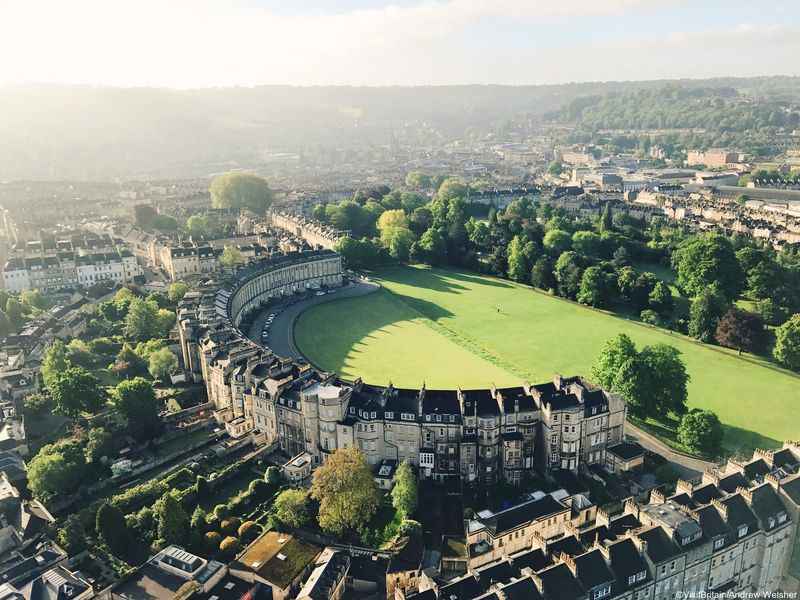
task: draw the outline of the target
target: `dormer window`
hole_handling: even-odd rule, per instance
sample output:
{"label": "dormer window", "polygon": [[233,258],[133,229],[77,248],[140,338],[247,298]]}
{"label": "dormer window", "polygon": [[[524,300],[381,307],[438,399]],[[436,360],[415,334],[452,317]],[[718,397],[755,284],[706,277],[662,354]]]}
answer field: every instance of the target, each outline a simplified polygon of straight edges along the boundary
{"label": "dormer window", "polygon": [[716,540],[715,539],[713,546],[714,550],[716,550],[720,549],[724,546],[725,540],[724,538],[720,538]]}
{"label": "dormer window", "polygon": [[787,518],[787,515],[784,511],[777,516],[777,519],[778,523],[782,523],[786,522]]}
{"label": "dormer window", "polygon": [[748,526],[746,525],[740,525],[738,529],[738,537],[741,538],[745,536],[748,532]]}
{"label": "dormer window", "polygon": [[593,599],[596,600],[610,596],[611,592],[611,585],[607,585],[594,591],[593,595]]}

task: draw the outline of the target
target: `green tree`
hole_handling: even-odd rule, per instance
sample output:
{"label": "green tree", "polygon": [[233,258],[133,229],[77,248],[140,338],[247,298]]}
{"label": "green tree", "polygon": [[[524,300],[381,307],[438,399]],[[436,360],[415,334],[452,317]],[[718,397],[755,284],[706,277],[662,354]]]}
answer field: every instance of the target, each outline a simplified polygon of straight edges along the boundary
{"label": "green tree", "polygon": [[728,310],[728,305],[723,295],[717,292],[715,288],[709,288],[701,291],[693,300],[690,307],[689,334],[699,340],[706,342],[711,341],[716,331],[717,325],[721,317]]}
{"label": "green tree", "polygon": [[510,279],[519,282],[525,282],[529,280],[531,269],[536,256],[536,247],[533,242],[527,241],[522,235],[517,235],[512,239],[507,248],[508,264],[508,275]]}
{"label": "green tree", "polygon": [[691,297],[697,296],[712,286],[715,286],[728,302],[734,300],[741,292],[744,282],[744,275],[730,241],[720,234],[705,234],[687,240],[674,251],[672,260],[677,276],[677,285]]}
{"label": "green tree", "polygon": [[67,496],[75,491],[80,485],[85,474],[85,458],[79,443],[73,440],[64,440],[42,447],[39,451],[30,461],[27,468],[28,486],[35,497],[46,502],[54,498]]}
{"label": "green tree", "polygon": [[341,535],[345,530],[356,530],[368,523],[377,510],[380,496],[370,468],[363,454],[356,448],[337,449],[321,466],[314,470],[311,491],[311,496],[319,502],[319,525],[326,531]]}
{"label": "green tree", "polygon": [[310,513],[308,505],[308,496],[306,490],[294,489],[288,489],[281,492],[274,501],[275,517],[282,523],[291,527],[299,528],[307,524],[310,518]]}
{"label": "green tree", "polygon": [[148,370],[151,376],[155,379],[165,380],[178,369],[178,360],[174,353],[167,348],[163,348],[149,355]]}
{"label": "green tree", "polygon": [[98,463],[103,456],[108,456],[111,452],[113,448],[113,440],[111,435],[104,427],[93,427],[88,431],[85,449],[86,463]]}
{"label": "green tree", "polygon": [[244,264],[246,260],[239,248],[232,246],[225,246],[219,260],[220,264],[226,267],[231,268],[238,265]]}
{"label": "green tree", "polygon": [[531,284],[535,287],[547,291],[555,288],[557,283],[553,274],[553,266],[551,261],[545,256],[541,256],[534,264],[531,273]]}
{"label": "green tree", "polygon": [[678,441],[693,452],[715,457],[720,452],[723,436],[723,428],[716,414],[710,411],[695,409],[683,415],[677,431]]}
{"label": "green tree", "polygon": [[20,302],[15,297],[10,297],[7,301],[5,311],[8,318],[14,328],[18,328],[25,322],[25,318],[23,308]]}
{"label": "green tree", "polygon": [[411,171],[406,175],[405,182],[406,186],[413,189],[426,189],[430,187],[432,182],[430,176],[418,171]]}
{"label": "green tree", "polygon": [[45,351],[41,366],[42,380],[46,388],[50,389],[57,377],[71,366],[67,357],[67,346],[59,339],[53,341],[52,345]]}
{"label": "green tree", "polygon": [[395,509],[401,514],[403,518],[407,518],[415,513],[418,501],[418,493],[416,476],[410,464],[405,460],[398,468],[395,474],[394,481],[394,486],[391,492],[392,503]]}
{"label": "green tree", "polygon": [[112,553],[118,556],[128,554],[130,545],[132,541],[130,533],[127,527],[125,517],[121,511],[113,505],[105,501],[99,508],[96,514],[96,532],[103,542],[108,546]]}
{"label": "green tree", "polygon": [[218,209],[231,208],[245,208],[259,214],[264,213],[271,205],[273,198],[273,194],[266,180],[253,174],[237,172],[232,172],[215,177],[212,181],[209,188],[213,207]]}
{"label": "green tree", "polygon": [[155,503],[154,510],[158,525],[158,537],[163,540],[168,544],[175,544],[180,545],[187,539],[189,530],[189,517],[183,508],[179,500],[174,492],[170,491],[165,494]]}
{"label": "green tree", "polygon": [[20,295],[20,300],[23,306],[31,309],[44,310],[48,308],[48,303],[46,299],[39,290],[25,290]]}
{"label": "green tree", "polygon": [[613,231],[613,215],[611,207],[611,202],[606,202],[603,209],[600,219],[599,226],[599,230],[601,233]]}
{"label": "green tree", "polygon": [[592,376],[597,383],[602,387],[608,390],[612,389],[613,383],[623,364],[636,358],[638,354],[634,343],[626,334],[620,334],[605,343],[598,356],[592,369]]}
{"label": "green tree", "polygon": [[403,227],[390,227],[381,230],[381,242],[388,251],[390,256],[395,259],[401,261],[408,261],[410,254],[410,250],[416,239],[414,234],[410,229]]}
{"label": "green tree", "polygon": [[562,163],[558,160],[554,160],[549,164],[548,169],[548,173],[553,176],[557,177],[563,172],[564,168]]}
{"label": "green tree", "polygon": [[674,306],[674,300],[670,287],[662,281],[658,281],[650,294],[648,299],[650,308],[660,315],[665,316],[672,313]]}
{"label": "green tree", "polygon": [[63,526],[58,529],[56,537],[57,543],[66,551],[69,556],[74,556],[82,552],[87,549],[87,537],[83,526],[80,521],[80,518],[76,515],[71,515],[63,522]]}
{"label": "green tree", "polygon": [[131,339],[138,340],[146,340],[157,337],[161,337],[162,331],[162,325],[159,321],[159,309],[157,304],[152,301],[146,301],[135,297],[130,303],[125,322],[125,335]]}
{"label": "green tree", "polygon": [[604,307],[608,305],[613,298],[616,288],[615,276],[605,272],[600,266],[592,266],[585,270],[581,278],[579,290],[577,294],[577,301],[583,304],[595,307]]}
{"label": "green tree", "polygon": [[382,232],[385,230],[395,228],[401,228],[408,229],[409,225],[408,219],[405,213],[402,209],[397,209],[393,210],[387,210],[381,214],[377,222],[377,229]]}
{"label": "green tree", "polygon": [[575,251],[568,251],[561,254],[555,264],[554,271],[554,276],[558,286],[558,294],[567,298],[575,299],[580,287],[583,270],[581,257]]}
{"label": "green tree", "polygon": [[111,368],[116,373],[123,378],[130,378],[147,374],[148,370],[147,362],[140,355],[136,353],[128,342],[124,343],[117,356],[114,363]]}
{"label": "green tree", "polygon": [[572,237],[572,249],[584,256],[589,257],[598,257],[601,253],[603,244],[600,236],[594,232],[588,231],[576,231]]}
{"label": "green tree", "polygon": [[271,466],[266,469],[265,474],[265,480],[268,484],[274,488],[281,484],[282,476],[279,467]]}
{"label": "green tree", "polygon": [[443,263],[446,259],[447,246],[445,240],[436,228],[430,227],[412,247],[412,253],[412,257],[431,265],[438,265]]}
{"label": "green tree", "polygon": [[169,286],[167,294],[169,299],[173,304],[177,304],[181,300],[189,290],[189,286],[182,282],[174,282]]}
{"label": "green tree", "polygon": [[572,242],[572,238],[568,232],[558,229],[550,229],[545,235],[543,239],[543,245],[546,251],[552,256],[559,256],[571,248]]}
{"label": "green tree", "polygon": [[105,396],[97,378],[81,367],[70,367],[59,374],[50,386],[50,392],[57,410],[61,413],[70,417],[75,418],[83,411],[94,413],[98,412],[105,402]]}
{"label": "green tree", "polygon": [[51,411],[53,407],[52,399],[47,395],[40,393],[34,393],[26,396],[23,401],[24,409],[26,417],[40,417]]}
{"label": "green tree", "polygon": [[800,314],[795,314],[776,330],[776,340],[773,352],[773,356],[779,363],[786,367],[795,371],[800,371]]}
{"label": "green tree", "polygon": [[681,358],[681,352],[674,347],[664,344],[656,344],[652,346],[645,346],[639,354],[639,361],[643,366],[648,388],[648,401],[646,410],[648,414],[660,414],[665,416],[669,412],[678,415],[684,414],[686,410],[686,403],[688,399],[688,385],[690,377]]}
{"label": "green tree", "polygon": [[159,417],[160,404],[156,397],[151,383],[139,376],[133,379],[120,382],[116,387],[113,393],[113,401],[116,409],[126,420],[129,433],[136,439],[141,441],[153,438],[161,432],[161,421]]}

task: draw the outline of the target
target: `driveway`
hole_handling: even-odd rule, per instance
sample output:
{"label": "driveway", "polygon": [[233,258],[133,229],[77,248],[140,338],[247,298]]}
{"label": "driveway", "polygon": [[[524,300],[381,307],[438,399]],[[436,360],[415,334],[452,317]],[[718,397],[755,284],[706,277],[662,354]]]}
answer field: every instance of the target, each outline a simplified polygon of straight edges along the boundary
{"label": "driveway", "polygon": [[654,436],[635,426],[630,421],[626,421],[625,428],[626,436],[637,442],[646,449],[654,453],[662,456],[672,463],[680,473],[681,478],[686,479],[694,479],[698,477],[706,470],[716,467],[715,463],[692,457],[673,450]]}

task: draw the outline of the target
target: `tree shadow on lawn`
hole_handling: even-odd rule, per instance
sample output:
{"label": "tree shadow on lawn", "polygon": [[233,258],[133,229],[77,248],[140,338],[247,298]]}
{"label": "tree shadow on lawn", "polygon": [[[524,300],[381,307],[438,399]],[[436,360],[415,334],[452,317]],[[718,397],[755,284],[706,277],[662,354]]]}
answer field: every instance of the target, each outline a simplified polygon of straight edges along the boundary
{"label": "tree shadow on lawn", "polygon": [[513,285],[491,277],[468,273],[463,271],[434,267],[394,267],[376,272],[379,279],[387,281],[449,293],[459,293],[463,291],[471,291],[468,287],[461,285],[455,281],[481,286],[507,288],[513,288]]}
{"label": "tree shadow on lawn", "polygon": [[[307,339],[305,344],[301,344],[297,347],[306,356],[317,355],[325,365],[315,365],[329,371],[342,372],[349,358],[362,352],[370,339],[374,339],[379,332],[391,333],[391,327],[406,322],[421,318],[436,320],[445,318],[453,314],[434,303],[382,289],[375,294],[356,298],[343,298],[325,305],[329,307],[341,302],[353,303],[349,308],[355,311],[359,318],[349,320],[346,327],[337,327],[334,336],[325,336],[324,340]],[[380,306],[373,308],[371,304],[377,296],[391,306],[394,310],[380,310]],[[321,341],[324,345],[324,350],[319,353],[313,351],[319,346]],[[362,302],[370,304],[358,305]]]}
{"label": "tree shadow on lawn", "polygon": [[753,450],[757,448],[764,449],[773,449],[781,447],[782,441],[777,440],[753,431],[729,425],[723,424],[724,437],[723,438],[723,450],[734,457],[751,459]]}

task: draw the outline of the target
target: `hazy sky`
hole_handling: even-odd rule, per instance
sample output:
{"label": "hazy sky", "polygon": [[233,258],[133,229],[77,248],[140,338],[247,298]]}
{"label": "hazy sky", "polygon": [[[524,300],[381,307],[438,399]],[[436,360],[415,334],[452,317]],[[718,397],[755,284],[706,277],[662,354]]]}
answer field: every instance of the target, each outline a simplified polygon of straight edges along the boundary
{"label": "hazy sky", "polygon": [[0,0],[0,83],[54,82],[138,86],[196,87],[268,84],[337,84],[398,85],[472,83],[514,84],[741,75],[800,74],[800,14],[796,0],[401,0],[107,0]]}

